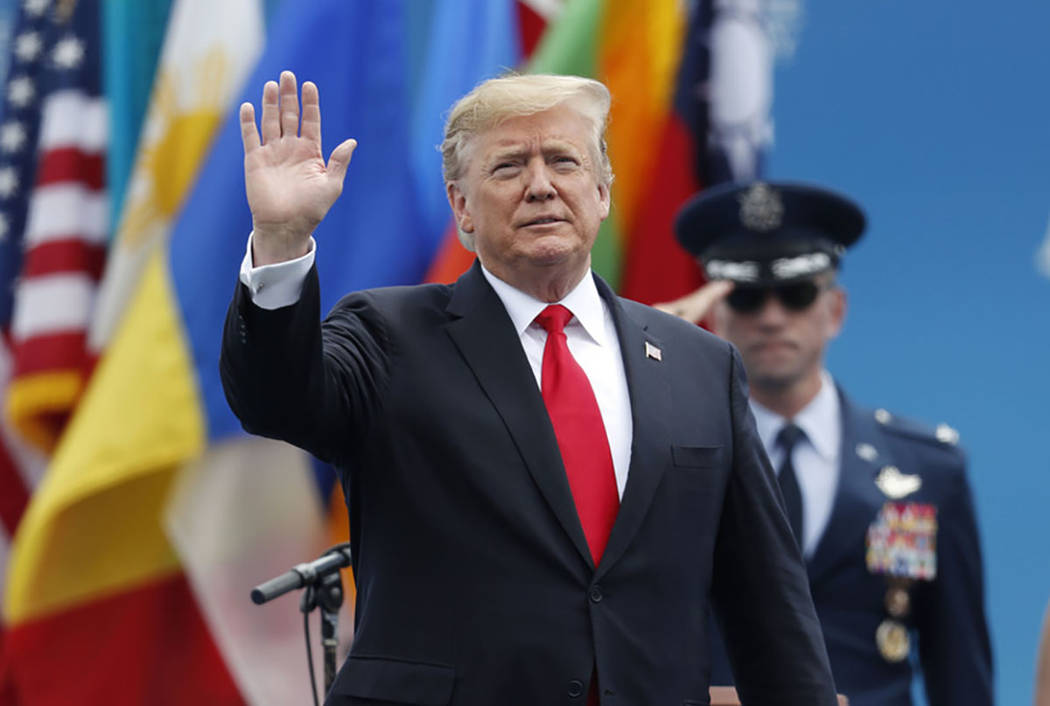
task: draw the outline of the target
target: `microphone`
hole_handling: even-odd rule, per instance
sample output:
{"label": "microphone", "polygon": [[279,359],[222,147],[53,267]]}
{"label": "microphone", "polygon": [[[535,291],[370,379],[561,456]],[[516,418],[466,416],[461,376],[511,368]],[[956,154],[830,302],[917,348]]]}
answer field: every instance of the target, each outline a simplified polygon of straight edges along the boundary
{"label": "microphone", "polygon": [[349,543],[343,543],[330,548],[319,558],[307,563],[298,564],[290,570],[253,588],[251,592],[251,599],[256,605],[261,605],[288,592],[319,581],[327,575],[351,565],[352,557]]}

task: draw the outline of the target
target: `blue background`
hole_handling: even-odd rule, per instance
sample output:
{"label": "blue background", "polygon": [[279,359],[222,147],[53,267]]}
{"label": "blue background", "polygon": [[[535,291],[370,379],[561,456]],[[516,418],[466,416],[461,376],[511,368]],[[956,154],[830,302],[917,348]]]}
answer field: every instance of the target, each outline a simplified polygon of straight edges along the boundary
{"label": "blue background", "polygon": [[770,178],[808,180],[833,186],[858,199],[869,215],[869,231],[846,258],[842,279],[851,297],[843,336],[832,345],[828,367],[858,401],[933,423],[945,421],[958,429],[970,460],[986,562],[987,604],[995,654],[998,703],[1012,705],[1031,704],[1038,633],[1050,591],[1050,411],[1050,280],[1036,268],[1036,253],[1047,236],[1050,191],[1050,2],[1035,0],[996,4],[962,0],[880,1],[810,0],[803,9],[794,56],[781,60],[776,71],[774,109],[776,140],[766,168]]}

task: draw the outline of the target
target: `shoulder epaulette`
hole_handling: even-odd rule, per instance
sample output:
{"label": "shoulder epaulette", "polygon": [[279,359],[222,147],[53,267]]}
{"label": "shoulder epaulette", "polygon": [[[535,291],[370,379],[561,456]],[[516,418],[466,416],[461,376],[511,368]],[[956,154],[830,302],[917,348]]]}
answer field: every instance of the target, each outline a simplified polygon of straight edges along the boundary
{"label": "shoulder epaulette", "polygon": [[874,411],[874,417],[881,427],[889,432],[940,445],[957,446],[959,442],[959,432],[947,424],[942,423],[933,428],[917,422],[894,415],[885,409],[881,408]]}

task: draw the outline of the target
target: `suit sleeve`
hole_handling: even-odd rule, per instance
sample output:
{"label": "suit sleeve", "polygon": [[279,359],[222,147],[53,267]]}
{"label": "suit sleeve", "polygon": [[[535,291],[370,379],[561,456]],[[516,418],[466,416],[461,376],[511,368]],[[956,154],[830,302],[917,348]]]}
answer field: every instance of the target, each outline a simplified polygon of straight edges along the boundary
{"label": "suit sleeve", "polygon": [[733,427],[733,466],[726,492],[715,551],[712,593],[742,703],[805,706],[836,704],[835,690],[820,626],[814,609],[802,557],[787,520],[776,479],[758,437],[748,403],[742,363],[736,350],[731,347],[730,398]]}
{"label": "suit sleeve", "polygon": [[931,706],[988,706],[994,703],[991,650],[985,616],[982,559],[972,496],[963,466],[953,469],[949,491],[938,507],[937,562],[937,577],[932,583],[921,587],[915,612],[919,638],[919,653],[928,701]]}
{"label": "suit sleeve", "polygon": [[351,295],[339,302],[323,323],[319,320],[320,300],[316,268],[310,269],[297,304],[269,311],[252,304],[250,291],[239,283],[226,316],[220,362],[220,374],[228,403],[246,431],[295,444],[329,463],[345,463],[353,441],[365,434],[373,411],[379,404],[389,377],[389,342],[383,321],[366,293]]}

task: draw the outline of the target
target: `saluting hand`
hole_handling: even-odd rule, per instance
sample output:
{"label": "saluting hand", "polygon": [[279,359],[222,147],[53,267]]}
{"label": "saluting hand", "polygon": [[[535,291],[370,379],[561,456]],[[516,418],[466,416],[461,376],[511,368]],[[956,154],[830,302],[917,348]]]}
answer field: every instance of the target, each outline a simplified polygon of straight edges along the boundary
{"label": "saluting hand", "polygon": [[302,123],[300,132],[300,111],[295,75],[285,70],[280,77],[280,84],[270,81],[265,84],[262,101],[261,138],[256,128],[254,106],[246,102],[240,106],[240,123],[245,156],[245,179],[247,196],[253,219],[253,258],[255,266],[290,260],[305,255],[309,248],[309,237],[340,194],[347,169],[357,142],[352,139],[344,141],[332,153],[326,165],[322,152],[319,100],[317,86],[308,80],[302,86]]}
{"label": "saluting hand", "polygon": [[734,283],[727,280],[715,280],[707,283],[693,292],[681,298],[671,302],[654,304],[655,308],[679,317],[693,323],[699,324],[706,316],[717,302],[723,299],[732,291]]}

